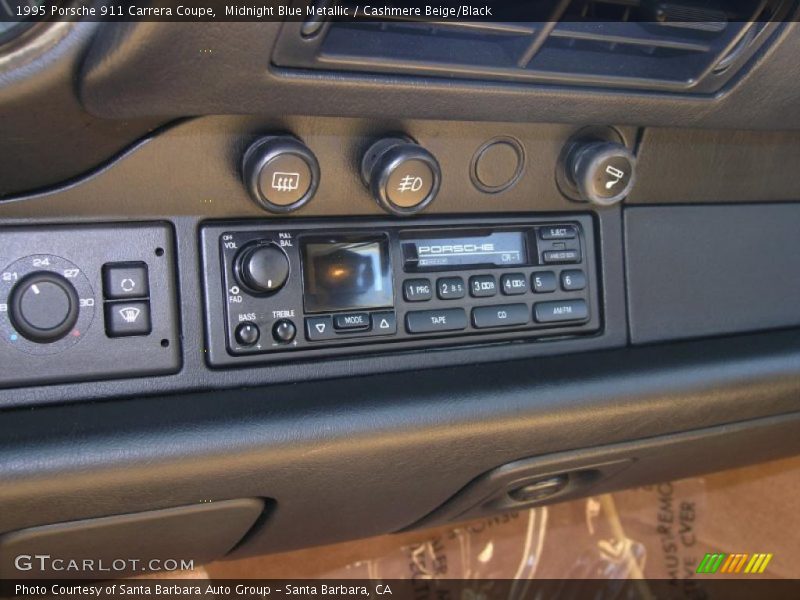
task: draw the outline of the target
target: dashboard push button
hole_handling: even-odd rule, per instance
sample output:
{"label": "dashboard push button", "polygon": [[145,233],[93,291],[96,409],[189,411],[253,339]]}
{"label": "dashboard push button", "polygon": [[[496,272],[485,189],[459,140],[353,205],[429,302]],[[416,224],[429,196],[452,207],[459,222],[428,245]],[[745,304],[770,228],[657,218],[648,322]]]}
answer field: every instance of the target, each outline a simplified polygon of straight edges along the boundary
{"label": "dashboard push button", "polygon": [[465,291],[464,280],[460,277],[446,277],[437,279],[437,294],[440,299],[445,300],[460,299],[465,296]]}
{"label": "dashboard push button", "polygon": [[469,278],[470,295],[473,297],[491,297],[497,295],[497,285],[495,277],[491,275],[478,275]]}
{"label": "dashboard push button", "polygon": [[369,189],[379,206],[388,212],[401,216],[411,215],[424,209],[437,195],[441,181],[441,169],[435,157],[412,140],[404,137],[389,137],[375,142],[364,155],[361,166],[362,180]]}
{"label": "dashboard push button", "polygon": [[534,308],[534,315],[537,322],[544,323],[567,321],[585,320],[588,316],[588,309],[585,301],[581,299],[576,300],[571,300],[548,302],[537,303]]}
{"label": "dashboard push button", "polygon": [[430,280],[426,279],[410,279],[403,282],[403,294],[406,301],[412,302],[426,301],[432,299],[432,289]]}
{"label": "dashboard push button", "polygon": [[365,313],[352,313],[348,314],[336,315],[334,318],[334,327],[338,330],[358,330],[369,329],[371,324],[369,314]]}
{"label": "dashboard push button", "polygon": [[585,273],[581,270],[565,270],[560,274],[561,286],[564,291],[574,291],[583,290],[586,286],[586,278]]}
{"label": "dashboard push button", "polygon": [[543,256],[544,262],[548,264],[561,263],[575,263],[579,262],[581,258],[580,251],[575,249],[569,249],[563,250],[544,251]]}
{"label": "dashboard push button", "polygon": [[270,136],[255,142],[247,151],[244,157],[242,170],[245,184],[253,200],[269,212],[284,213],[296,210],[309,201],[316,191],[320,177],[319,165],[315,156],[302,142],[290,136]]}
{"label": "dashboard push button", "polygon": [[150,304],[146,301],[137,301],[135,302],[118,302],[105,304],[105,321],[107,336],[112,337],[136,336],[147,335],[151,332]]}
{"label": "dashboard push button", "polygon": [[379,313],[373,313],[372,318],[373,327],[370,335],[392,335],[396,334],[397,330],[396,316],[394,312],[381,312]]}
{"label": "dashboard push button", "polygon": [[514,273],[512,274],[506,274],[501,277],[501,290],[504,295],[518,295],[525,294],[528,290],[528,285],[526,276],[521,273]]}
{"label": "dashboard push button", "polygon": [[546,272],[532,273],[531,280],[532,286],[535,293],[547,293],[554,292],[557,288],[555,273],[548,271]]}
{"label": "dashboard push button", "polygon": [[309,317],[305,319],[306,336],[309,341],[314,341],[327,340],[333,338],[336,334],[333,327],[333,320],[331,316],[322,316],[318,317]]}
{"label": "dashboard push button", "polygon": [[551,240],[574,239],[577,234],[575,227],[570,225],[556,225],[552,226],[541,227],[539,230],[539,237],[543,240]]}
{"label": "dashboard push button", "polygon": [[515,326],[527,324],[529,320],[529,314],[527,305],[523,304],[509,304],[496,306],[480,307],[473,309],[472,314],[473,325],[477,328],[485,328]]}
{"label": "dashboard push button", "polygon": [[145,263],[110,263],[103,266],[103,288],[105,298],[110,299],[145,298],[149,295],[148,271]]}
{"label": "dashboard push button", "polygon": [[408,312],[406,316],[406,327],[409,333],[425,333],[462,330],[467,327],[467,320],[465,311],[461,308],[450,309]]}

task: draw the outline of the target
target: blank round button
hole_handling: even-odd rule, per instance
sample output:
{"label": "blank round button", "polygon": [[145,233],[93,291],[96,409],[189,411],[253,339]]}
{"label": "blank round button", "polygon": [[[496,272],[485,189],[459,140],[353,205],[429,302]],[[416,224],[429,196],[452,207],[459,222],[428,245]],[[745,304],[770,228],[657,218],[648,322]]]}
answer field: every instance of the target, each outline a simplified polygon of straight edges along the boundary
{"label": "blank round button", "polygon": [[471,175],[474,183],[481,190],[488,193],[496,193],[507,189],[515,183],[521,174],[524,163],[524,154],[522,148],[517,141],[510,138],[502,138],[489,141],[478,150],[473,158]]}

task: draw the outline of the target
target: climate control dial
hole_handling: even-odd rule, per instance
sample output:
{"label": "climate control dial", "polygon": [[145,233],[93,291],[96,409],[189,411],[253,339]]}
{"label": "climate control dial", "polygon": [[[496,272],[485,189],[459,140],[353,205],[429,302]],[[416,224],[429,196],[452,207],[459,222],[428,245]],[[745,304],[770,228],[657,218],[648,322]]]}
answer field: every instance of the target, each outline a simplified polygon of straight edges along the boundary
{"label": "climate control dial", "polygon": [[27,339],[39,343],[50,343],[59,340],[69,333],[77,320],[79,312],[79,300],[75,288],[63,276],[45,271],[32,273],[13,288],[8,306],[11,321],[18,332]]}
{"label": "climate control dial", "polygon": [[30,354],[51,354],[59,352],[75,344],[84,337],[93,320],[95,307],[94,293],[86,276],[78,266],[60,256],[39,254],[20,259],[0,271],[0,337],[17,349]]}

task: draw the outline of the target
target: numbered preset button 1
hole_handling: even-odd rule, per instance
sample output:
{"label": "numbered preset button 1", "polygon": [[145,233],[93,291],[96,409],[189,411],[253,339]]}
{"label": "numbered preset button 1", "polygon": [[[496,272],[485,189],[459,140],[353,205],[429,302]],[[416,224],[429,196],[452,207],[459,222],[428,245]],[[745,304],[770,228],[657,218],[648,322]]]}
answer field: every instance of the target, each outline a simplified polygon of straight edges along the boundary
{"label": "numbered preset button 1", "polygon": [[417,279],[411,279],[403,281],[403,294],[406,301],[411,302],[417,302],[430,300],[433,294],[430,279],[419,278]]}

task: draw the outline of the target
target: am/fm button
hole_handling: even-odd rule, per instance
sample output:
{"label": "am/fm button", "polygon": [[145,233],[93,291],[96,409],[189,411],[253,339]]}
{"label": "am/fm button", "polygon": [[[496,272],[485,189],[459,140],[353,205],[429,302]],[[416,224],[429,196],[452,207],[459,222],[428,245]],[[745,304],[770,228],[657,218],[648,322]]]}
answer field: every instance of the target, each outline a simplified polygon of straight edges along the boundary
{"label": "am/fm button", "polygon": [[536,322],[543,323],[584,320],[588,318],[588,310],[586,302],[582,299],[570,300],[536,303],[534,307],[534,314]]}

